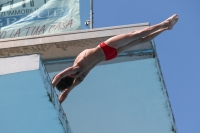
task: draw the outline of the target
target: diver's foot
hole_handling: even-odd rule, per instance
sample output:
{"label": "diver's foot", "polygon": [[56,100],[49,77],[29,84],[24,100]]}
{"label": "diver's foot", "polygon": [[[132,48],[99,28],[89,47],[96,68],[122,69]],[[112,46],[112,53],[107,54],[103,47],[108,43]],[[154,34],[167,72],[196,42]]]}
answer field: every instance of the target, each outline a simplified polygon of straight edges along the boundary
{"label": "diver's foot", "polygon": [[177,23],[178,19],[178,15],[176,14],[173,15],[164,21],[164,23],[168,30],[171,30],[176,23]]}

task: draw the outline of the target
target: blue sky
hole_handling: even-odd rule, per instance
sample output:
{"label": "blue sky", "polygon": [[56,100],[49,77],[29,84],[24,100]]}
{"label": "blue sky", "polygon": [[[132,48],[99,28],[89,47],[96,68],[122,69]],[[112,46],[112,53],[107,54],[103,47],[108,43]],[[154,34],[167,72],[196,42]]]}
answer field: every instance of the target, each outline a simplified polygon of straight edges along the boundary
{"label": "blue sky", "polygon": [[200,53],[199,51],[200,47],[199,40],[200,36],[199,31],[200,30],[199,26],[200,18],[199,16],[200,10],[199,6],[200,2],[197,0],[190,1],[188,0],[167,1],[153,0],[150,1],[146,0],[137,0],[139,1],[127,0],[120,1],[112,0],[102,0],[100,1],[94,0],[94,28],[123,25],[139,23],[146,22],[150,22],[151,25],[158,23],[164,20],[170,16],[175,13],[179,15],[179,20],[177,24],[173,30],[164,32],[154,40],[156,44],[158,54],[161,65],[162,70],[169,95],[178,130],[179,133],[198,133],[200,130],[199,122],[200,124],[200,108],[199,104],[200,98],[200,86],[199,82],[200,76],[200,62],[198,58],[200,57]]}

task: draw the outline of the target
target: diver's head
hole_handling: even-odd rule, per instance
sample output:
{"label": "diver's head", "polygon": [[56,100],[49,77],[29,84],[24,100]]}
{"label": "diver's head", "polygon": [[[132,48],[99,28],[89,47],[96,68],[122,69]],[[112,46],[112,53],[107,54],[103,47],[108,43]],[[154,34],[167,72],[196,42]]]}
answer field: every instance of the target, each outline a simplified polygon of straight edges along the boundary
{"label": "diver's head", "polygon": [[[69,76],[65,76],[67,77],[62,78],[58,83],[56,86],[56,87],[61,93],[63,91],[72,85],[74,81],[74,78]],[[54,80],[55,75],[53,78]]]}

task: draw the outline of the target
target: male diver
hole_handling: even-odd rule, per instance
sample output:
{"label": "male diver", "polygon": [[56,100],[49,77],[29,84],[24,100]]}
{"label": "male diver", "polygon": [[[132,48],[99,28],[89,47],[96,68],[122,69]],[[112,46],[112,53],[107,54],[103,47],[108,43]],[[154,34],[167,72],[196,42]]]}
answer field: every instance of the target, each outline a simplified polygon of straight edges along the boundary
{"label": "male diver", "polygon": [[81,83],[90,71],[92,69],[100,62],[110,60],[114,58],[119,54],[129,49],[134,46],[151,40],[166,30],[171,30],[178,20],[178,16],[179,15],[175,14],[170,17],[164,21],[155,25],[146,28],[141,30],[135,31],[129,33],[123,34],[118,35],[110,38],[104,42],[103,42],[94,48],[84,50],[77,56],[74,62],[73,66],[67,68],[58,74],[54,76],[53,80],[52,81],[52,85],[57,87],[58,90],[62,92],[59,98],[60,104],[64,101],[71,90],[80,83]]}

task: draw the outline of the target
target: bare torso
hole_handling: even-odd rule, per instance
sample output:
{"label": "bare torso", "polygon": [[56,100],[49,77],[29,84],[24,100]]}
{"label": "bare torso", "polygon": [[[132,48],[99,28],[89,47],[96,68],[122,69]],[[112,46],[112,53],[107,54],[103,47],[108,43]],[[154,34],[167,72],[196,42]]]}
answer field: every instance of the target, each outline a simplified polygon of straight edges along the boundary
{"label": "bare torso", "polygon": [[74,66],[73,64],[74,67],[79,67],[82,74],[83,73],[87,71],[89,71],[96,65],[100,62],[105,60],[105,56],[102,49],[101,50],[100,46],[97,46],[97,47],[89,49],[87,49],[81,52],[77,57],[74,62]]}

